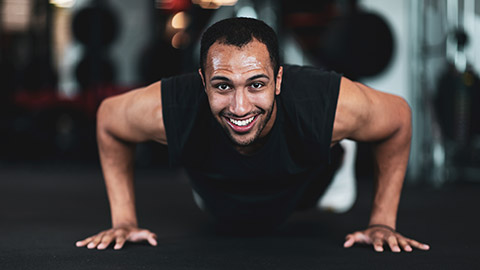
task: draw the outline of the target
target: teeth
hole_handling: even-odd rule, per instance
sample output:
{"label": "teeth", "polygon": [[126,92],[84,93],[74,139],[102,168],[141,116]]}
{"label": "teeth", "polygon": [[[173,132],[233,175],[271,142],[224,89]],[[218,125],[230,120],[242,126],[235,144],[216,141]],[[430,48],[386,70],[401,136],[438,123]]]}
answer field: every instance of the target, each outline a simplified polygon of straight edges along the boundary
{"label": "teeth", "polygon": [[245,126],[252,122],[255,117],[254,116],[245,120],[237,120],[230,118],[229,117],[230,122],[231,122],[236,125],[239,126]]}

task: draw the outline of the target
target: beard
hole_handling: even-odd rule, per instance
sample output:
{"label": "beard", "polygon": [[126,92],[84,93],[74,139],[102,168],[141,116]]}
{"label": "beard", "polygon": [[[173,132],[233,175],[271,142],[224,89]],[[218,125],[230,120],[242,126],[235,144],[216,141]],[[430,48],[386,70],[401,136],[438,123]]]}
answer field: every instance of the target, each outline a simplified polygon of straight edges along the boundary
{"label": "beard", "polygon": [[[265,119],[261,122],[256,123],[258,126],[257,130],[252,132],[255,132],[254,136],[248,140],[246,141],[237,141],[233,135],[233,131],[229,127],[225,125],[221,125],[233,144],[236,146],[242,147],[249,146],[257,142],[258,142],[260,135],[264,129],[271,118],[275,104],[275,98],[268,110],[265,111],[264,109],[258,108],[258,111],[254,113],[259,115],[258,117],[262,116],[260,115],[265,115]],[[227,112],[226,113],[221,115],[226,116],[228,116]]]}

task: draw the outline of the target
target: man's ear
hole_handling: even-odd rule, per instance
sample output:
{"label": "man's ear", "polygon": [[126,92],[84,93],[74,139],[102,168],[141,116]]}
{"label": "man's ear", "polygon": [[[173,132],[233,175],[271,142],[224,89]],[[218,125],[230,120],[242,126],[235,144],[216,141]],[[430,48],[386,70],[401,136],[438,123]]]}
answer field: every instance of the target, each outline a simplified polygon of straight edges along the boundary
{"label": "man's ear", "polygon": [[275,94],[278,95],[280,94],[281,90],[281,86],[283,74],[283,68],[284,67],[280,66],[276,77],[276,85]]}
{"label": "man's ear", "polygon": [[201,67],[200,69],[199,67],[198,72],[201,77],[204,88],[206,87],[205,83],[205,79],[203,75]]}

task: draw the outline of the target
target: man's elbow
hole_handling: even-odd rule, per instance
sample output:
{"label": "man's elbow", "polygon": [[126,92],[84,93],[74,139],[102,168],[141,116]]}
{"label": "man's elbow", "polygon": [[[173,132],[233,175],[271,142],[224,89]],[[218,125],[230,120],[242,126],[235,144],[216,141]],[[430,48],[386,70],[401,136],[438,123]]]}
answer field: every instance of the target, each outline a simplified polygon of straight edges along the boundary
{"label": "man's elbow", "polygon": [[412,130],[412,111],[410,106],[407,101],[403,98],[402,97],[398,97],[399,101],[399,114],[400,130],[402,130],[402,134],[403,133],[408,136],[409,140],[411,138]]}
{"label": "man's elbow", "polygon": [[97,135],[101,132],[105,132],[108,130],[109,122],[110,118],[112,114],[112,110],[114,101],[114,97],[109,97],[103,100],[98,108],[96,115],[96,119]]}

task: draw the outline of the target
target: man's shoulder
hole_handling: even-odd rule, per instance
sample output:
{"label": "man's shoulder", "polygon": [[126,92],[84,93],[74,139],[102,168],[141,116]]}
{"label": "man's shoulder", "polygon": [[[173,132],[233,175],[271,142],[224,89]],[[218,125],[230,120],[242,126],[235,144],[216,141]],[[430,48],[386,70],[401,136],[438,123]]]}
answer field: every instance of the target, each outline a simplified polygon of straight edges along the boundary
{"label": "man's shoulder", "polygon": [[188,108],[193,106],[203,99],[203,86],[200,75],[195,72],[192,72],[183,74],[162,79],[161,81],[162,97],[162,103],[164,107],[182,108],[183,107]]}
{"label": "man's shoulder", "polygon": [[333,71],[322,68],[310,66],[288,65],[284,65],[284,70],[282,82],[282,93],[284,96],[288,96],[294,99],[301,99],[326,94],[329,92],[338,92],[341,75]]}
{"label": "man's shoulder", "polygon": [[187,72],[189,73],[185,73],[161,79],[162,89],[167,88],[167,89],[172,88],[177,91],[177,89],[182,89],[197,88],[202,87],[202,84],[200,75],[196,72]]}
{"label": "man's shoulder", "polygon": [[284,74],[285,74],[293,76],[298,76],[319,75],[323,75],[336,74],[336,73],[323,67],[319,67],[308,65],[300,65],[288,64],[284,64],[283,66],[284,70]]}
{"label": "man's shoulder", "polygon": [[324,69],[307,66],[284,66],[284,71],[281,90],[279,98],[284,118],[287,124],[285,127],[291,138],[296,138],[299,142],[296,147],[308,156],[317,157],[321,160],[328,160],[330,151],[331,138],[340,84],[341,77],[338,73]]}

